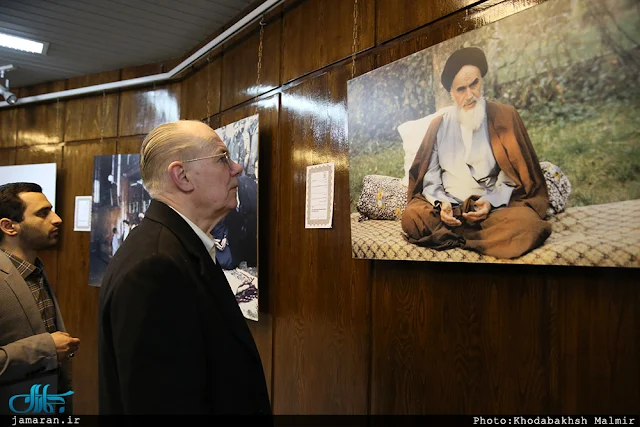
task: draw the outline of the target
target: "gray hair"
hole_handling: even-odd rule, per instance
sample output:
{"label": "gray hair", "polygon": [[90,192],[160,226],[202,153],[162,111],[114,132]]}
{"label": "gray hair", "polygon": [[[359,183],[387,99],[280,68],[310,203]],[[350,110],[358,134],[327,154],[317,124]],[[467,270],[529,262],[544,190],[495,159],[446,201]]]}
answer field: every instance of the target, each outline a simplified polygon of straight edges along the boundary
{"label": "gray hair", "polygon": [[152,197],[164,191],[165,178],[168,172],[167,168],[173,161],[186,159],[198,156],[206,146],[215,142],[217,138],[216,134],[207,124],[194,120],[180,120],[159,125],[146,135],[141,147],[140,168],[143,185]]}

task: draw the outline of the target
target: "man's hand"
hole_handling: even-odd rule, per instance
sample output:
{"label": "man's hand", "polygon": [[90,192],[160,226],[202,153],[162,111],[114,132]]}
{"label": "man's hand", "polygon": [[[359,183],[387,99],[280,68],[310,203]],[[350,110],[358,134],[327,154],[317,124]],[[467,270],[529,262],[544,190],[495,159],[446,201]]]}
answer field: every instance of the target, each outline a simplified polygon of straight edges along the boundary
{"label": "man's hand", "polygon": [[451,227],[457,226],[461,225],[461,221],[460,221],[453,216],[453,211],[451,203],[448,201],[441,201],[440,215],[442,222]]}
{"label": "man's hand", "polygon": [[469,222],[472,223],[479,222],[487,218],[491,208],[490,202],[486,200],[479,199],[475,203],[477,210],[474,212],[463,213],[463,217]]}
{"label": "man's hand", "polygon": [[224,239],[214,239],[215,245],[218,250],[222,251],[226,248],[227,242],[227,237],[222,238]]}
{"label": "man's hand", "polygon": [[58,362],[60,363],[64,362],[73,356],[76,351],[77,351],[80,344],[80,339],[71,337],[69,333],[57,331],[59,332],[50,333],[53,339],[56,347]]}

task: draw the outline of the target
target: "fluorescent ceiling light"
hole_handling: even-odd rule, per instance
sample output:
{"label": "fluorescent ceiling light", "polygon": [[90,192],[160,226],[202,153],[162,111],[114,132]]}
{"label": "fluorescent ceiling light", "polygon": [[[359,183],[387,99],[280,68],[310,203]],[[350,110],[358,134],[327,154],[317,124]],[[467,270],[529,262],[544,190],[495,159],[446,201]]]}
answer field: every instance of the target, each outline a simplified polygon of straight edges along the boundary
{"label": "fluorescent ceiling light", "polygon": [[2,33],[0,33],[0,46],[23,51],[40,54],[46,54],[48,43],[39,42],[20,37],[10,35]]}

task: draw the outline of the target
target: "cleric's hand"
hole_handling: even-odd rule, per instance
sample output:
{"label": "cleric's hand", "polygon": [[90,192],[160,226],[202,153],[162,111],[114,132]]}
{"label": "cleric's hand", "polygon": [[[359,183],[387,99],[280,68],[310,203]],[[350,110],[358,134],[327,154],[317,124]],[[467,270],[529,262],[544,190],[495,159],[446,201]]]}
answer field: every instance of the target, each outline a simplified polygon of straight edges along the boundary
{"label": "cleric's hand", "polygon": [[465,220],[470,223],[474,223],[482,221],[487,218],[491,208],[491,205],[489,201],[480,199],[475,202],[476,210],[473,212],[464,213],[462,214]]}
{"label": "cleric's hand", "polygon": [[461,221],[457,219],[453,216],[453,211],[451,203],[448,201],[441,201],[440,208],[440,216],[443,223],[449,226],[453,227],[461,225]]}

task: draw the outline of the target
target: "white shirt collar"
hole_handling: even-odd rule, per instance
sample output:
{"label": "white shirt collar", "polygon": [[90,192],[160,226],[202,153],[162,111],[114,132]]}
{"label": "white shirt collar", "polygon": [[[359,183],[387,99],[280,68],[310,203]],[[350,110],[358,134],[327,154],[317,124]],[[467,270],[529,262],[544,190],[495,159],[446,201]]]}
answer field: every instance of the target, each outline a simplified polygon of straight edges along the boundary
{"label": "white shirt collar", "polygon": [[215,243],[212,237],[208,235],[194,223],[181,213],[177,210],[168,204],[166,205],[170,207],[184,219],[186,223],[190,226],[203,243],[207,251],[211,257],[214,263],[217,263],[216,256],[216,252]]}

